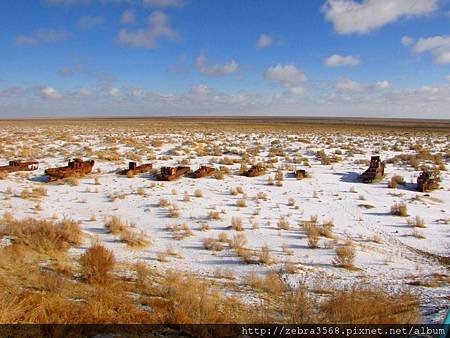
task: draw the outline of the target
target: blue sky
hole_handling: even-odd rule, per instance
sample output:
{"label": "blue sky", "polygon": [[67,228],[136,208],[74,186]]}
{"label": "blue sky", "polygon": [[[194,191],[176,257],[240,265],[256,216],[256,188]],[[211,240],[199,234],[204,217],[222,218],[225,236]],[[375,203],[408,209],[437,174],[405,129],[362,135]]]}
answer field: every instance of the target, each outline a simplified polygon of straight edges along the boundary
{"label": "blue sky", "polygon": [[0,3],[0,117],[55,116],[154,115],[253,115],[405,117],[450,118],[450,4],[448,0],[260,0],[224,0],[5,0]]}

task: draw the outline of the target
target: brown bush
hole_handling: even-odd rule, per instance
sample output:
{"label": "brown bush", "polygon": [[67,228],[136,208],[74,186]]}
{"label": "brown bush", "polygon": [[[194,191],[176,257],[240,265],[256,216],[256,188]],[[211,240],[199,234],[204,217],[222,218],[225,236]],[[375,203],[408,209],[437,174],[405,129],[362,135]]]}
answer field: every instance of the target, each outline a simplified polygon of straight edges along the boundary
{"label": "brown bush", "polygon": [[391,214],[397,216],[405,217],[408,216],[407,208],[406,204],[402,203],[396,203],[391,206]]}
{"label": "brown bush", "polygon": [[95,244],[86,251],[86,252],[81,255],[79,260],[81,271],[83,276],[89,283],[96,284],[104,284],[111,279],[111,273],[114,267],[115,263],[115,259],[113,253],[109,250],[103,246],[99,244]]}
{"label": "brown bush", "polygon": [[336,323],[357,324],[412,324],[420,322],[420,300],[410,292],[402,291],[389,291],[380,286],[372,286],[364,288],[352,286],[354,287],[344,290],[335,292],[329,299],[322,303],[320,307],[324,322],[336,324]]}
{"label": "brown bush", "polygon": [[356,255],[355,249],[352,243],[348,242],[344,244],[344,245],[336,247],[335,252],[336,250],[336,256],[333,261],[332,263],[338,266],[343,267],[348,269],[352,269],[354,266],[354,262]]}

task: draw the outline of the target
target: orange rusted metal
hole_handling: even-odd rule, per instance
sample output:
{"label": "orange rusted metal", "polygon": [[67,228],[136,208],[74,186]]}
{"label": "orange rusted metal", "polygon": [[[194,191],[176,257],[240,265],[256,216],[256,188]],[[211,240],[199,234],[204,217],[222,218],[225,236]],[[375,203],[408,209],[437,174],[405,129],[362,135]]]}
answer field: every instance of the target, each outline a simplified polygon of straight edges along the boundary
{"label": "orange rusted metal", "polygon": [[136,162],[129,162],[129,167],[126,169],[121,170],[117,173],[120,175],[129,175],[127,174],[135,175],[137,174],[149,172],[152,168],[152,164],[150,163],[142,164],[138,166]]}
{"label": "orange rusted metal", "polygon": [[73,161],[69,161],[67,166],[63,167],[51,168],[45,170],[45,174],[50,177],[51,180],[55,179],[59,179],[66,178],[72,176],[87,174],[91,172],[95,163],[94,159],[85,161],[79,158],[75,158]]}
{"label": "orange rusted metal", "polygon": [[361,178],[363,182],[368,183],[381,179],[384,175],[385,163],[381,161],[380,156],[372,156],[370,162],[369,168],[359,176]]}
{"label": "orange rusted metal", "polygon": [[261,175],[265,174],[265,169],[263,166],[259,165],[253,165],[252,167],[245,172],[244,171],[244,176],[251,177],[261,176]]}
{"label": "orange rusted metal", "polygon": [[437,189],[439,188],[440,177],[438,174],[428,171],[424,171],[422,172],[421,172],[417,179],[417,190],[421,192],[425,192]]}
{"label": "orange rusted metal", "polygon": [[0,166],[0,171],[8,172],[8,173],[20,171],[33,171],[38,169],[38,162],[36,161],[23,162],[19,160],[13,160],[8,162],[10,163],[6,166]]}
{"label": "orange rusted metal", "polygon": [[185,175],[190,172],[190,167],[184,166],[180,166],[176,167],[161,167],[160,172],[160,173],[156,175],[156,178],[161,181],[171,181]]}
{"label": "orange rusted metal", "polygon": [[193,177],[196,178],[201,178],[207,176],[213,175],[215,172],[215,168],[204,165],[202,165],[195,172],[194,170]]}

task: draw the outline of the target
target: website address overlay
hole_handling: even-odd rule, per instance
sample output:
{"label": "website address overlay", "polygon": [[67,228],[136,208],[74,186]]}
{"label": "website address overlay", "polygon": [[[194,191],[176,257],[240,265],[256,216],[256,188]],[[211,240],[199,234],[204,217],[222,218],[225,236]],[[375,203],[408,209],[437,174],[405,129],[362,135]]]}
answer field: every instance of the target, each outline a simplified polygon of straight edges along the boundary
{"label": "website address overlay", "polygon": [[158,325],[144,324],[40,324],[36,325],[30,324],[2,324],[0,328],[0,337],[121,337],[212,337],[216,338],[237,337],[247,338],[252,337],[382,337],[434,337],[441,338],[449,336],[449,325],[358,325],[325,325],[321,324],[295,325],[280,325],[272,324],[268,325],[242,324],[187,324],[183,325],[173,324],[168,325],[162,324]]}
{"label": "website address overlay", "polygon": [[348,337],[358,336],[373,337],[379,337],[383,336],[394,337],[411,337],[415,336],[432,337],[445,337],[447,332],[445,325],[430,325],[394,326],[383,325],[377,326],[371,325],[367,326],[361,325],[318,325],[314,326],[308,325],[275,325],[270,327],[262,327],[242,326],[241,330],[241,334],[245,336],[259,336],[263,337],[272,336],[327,336],[333,337],[337,336]]}

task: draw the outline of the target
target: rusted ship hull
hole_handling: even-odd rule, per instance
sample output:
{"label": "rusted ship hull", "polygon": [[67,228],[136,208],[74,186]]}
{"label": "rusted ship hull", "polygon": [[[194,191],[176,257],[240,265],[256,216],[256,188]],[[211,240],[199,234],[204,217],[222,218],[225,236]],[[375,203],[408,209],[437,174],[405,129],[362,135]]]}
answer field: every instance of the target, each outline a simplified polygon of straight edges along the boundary
{"label": "rusted ship hull", "polygon": [[77,159],[73,161],[69,161],[68,166],[55,168],[50,168],[45,171],[45,175],[49,176],[50,180],[64,179],[70,177],[79,175],[83,175],[91,173],[95,162],[94,160],[82,161]]}
{"label": "rusted ship hull", "polygon": [[9,173],[21,171],[33,171],[38,169],[38,162],[36,161],[25,162],[17,161],[10,161],[8,166],[0,166],[0,172],[5,172]]}
{"label": "rusted ship hull", "polygon": [[144,164],[137,166],[134,161],[129,163],[129,168],[121,170],[117,173],[120,175],[135,175],[143,173],[146,173],[152,170],[153,167],[151,163]]}
{"label": "rusted ship hull", "polygon": [[212,175],[215,173],[215,168],[203,166],[201,167],[195,171],[194,170],[193,177],[196,178],[200,178]]}
{"label": "rusted ship hull", "polygon": [[172,168],[162,167],[160,173],[156,175],[157,180],[162,181],[172,181],[177,179],[189,173],[191,168],[187,167],[178,167]]}

